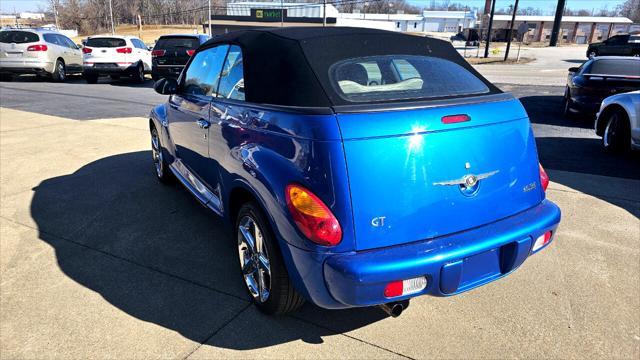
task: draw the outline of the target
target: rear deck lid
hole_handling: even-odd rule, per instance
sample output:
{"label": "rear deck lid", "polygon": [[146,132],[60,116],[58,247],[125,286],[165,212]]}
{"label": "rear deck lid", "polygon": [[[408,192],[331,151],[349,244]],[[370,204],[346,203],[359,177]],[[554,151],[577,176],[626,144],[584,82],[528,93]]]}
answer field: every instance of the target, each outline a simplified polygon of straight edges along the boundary
{"label": "rear deck lid", "polygon": [[537,154],[534,139],[528,118],[519,101],[506,94],[497,94],[459,101],[441,102],[436,106],[407,110],[393,110],[365,113],[342,113],[337,115],[343,138],[351,191],[357,250],[361,250],[388,246],[433,238],[481,226],[523,211],[538,204],[543,198],[539,178]]}
{"label": "rear deck lid", "polygon": [[[86,50],[84,54],[86,62],[93,62],[97,61],[102,62],[106,61],[113,62],[124,62],[128,54],[122,50],[128,48],[132,51],[134,50],[128,45],[125,39],[114,37],[96,37],[94,38],[89,38],[85,45]],[[90,53],[86,51],[90,49]]]}
{"label": "rear deck lid", "polygon": [[12,58],[35,57],[40,53],[37,52],[28,52],[29,47],[40,43],[40,38],[38,34],[29,31],[13,30],[7,30],[5,31],[0,31],[0,58],[7,58],[9,62]]}
{"label": "rear deck lid", "polygon": [[159,39],[154,47],[154,60],[159,65],[185,65],[188,61],[191,55],[187,52],[197,49],[200,45],[198,37],[188,36],[164,36]]}

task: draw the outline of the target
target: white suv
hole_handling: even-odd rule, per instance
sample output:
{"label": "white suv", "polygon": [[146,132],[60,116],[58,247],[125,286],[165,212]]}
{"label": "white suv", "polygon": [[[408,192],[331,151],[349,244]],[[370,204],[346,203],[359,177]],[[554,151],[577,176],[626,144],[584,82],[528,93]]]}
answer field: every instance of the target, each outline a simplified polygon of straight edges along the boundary
{"label": "white suv", "polygon": [[83,73],[87,82],[92,84],[96,83],[100,75],[110,75],[113,79],[124,75],[131,76],[134,81],[141,83],[145,80],[144,74],[151,72],[151,53],[144,43],[139,38],[131,36],[108,36],[93,36],[88,38],[83,49],[84,67]]}
{"label": "white suv", "polygon": [[16,28],[0,31],[0,74],[3,80],[11,80],[14,74],[35,74],[42,77],[48,77],[56,81],[65,81],[69,73],[82,73],[82,53],[75,43],[67,37],[55,31],[42,29]]}

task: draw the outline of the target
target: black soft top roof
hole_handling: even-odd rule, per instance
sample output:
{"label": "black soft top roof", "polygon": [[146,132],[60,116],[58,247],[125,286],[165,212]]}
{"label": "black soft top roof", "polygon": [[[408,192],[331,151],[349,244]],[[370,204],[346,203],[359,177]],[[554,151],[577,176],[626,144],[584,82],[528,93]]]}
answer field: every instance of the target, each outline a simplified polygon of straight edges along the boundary
{"label": "black soft top roof", "polygon": [[331,85],[329,77],[329,67],[342,60],[360,57],[380,55],[426,55],[445,59],[456,63],[469,71],[485,83],[492,93],[502,92],[474,70],[458,53],[449,42],[435,39],[382,30],[347,27],[284,27],[237,31],[215,37],[203,44],[201,49],[225,43],[238,45],[242,48],[245,83],[245,97],[248,102],[277,105],[303,107],[326,107],[352,104],[339,96]]}

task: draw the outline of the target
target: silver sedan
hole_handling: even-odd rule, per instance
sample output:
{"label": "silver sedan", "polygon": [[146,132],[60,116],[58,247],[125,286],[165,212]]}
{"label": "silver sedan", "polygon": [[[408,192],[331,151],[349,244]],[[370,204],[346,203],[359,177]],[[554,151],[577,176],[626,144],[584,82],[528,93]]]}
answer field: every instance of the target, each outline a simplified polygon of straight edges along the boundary
{"label": "silver sedan", "polygon": [[625,152],[631,149],[640,150],[640,90],[631,92],[618,94],[606,98],[601,104],[595,125],[595,130],[597,135],[602,137],[602,144],[607,151],[616,152]]}

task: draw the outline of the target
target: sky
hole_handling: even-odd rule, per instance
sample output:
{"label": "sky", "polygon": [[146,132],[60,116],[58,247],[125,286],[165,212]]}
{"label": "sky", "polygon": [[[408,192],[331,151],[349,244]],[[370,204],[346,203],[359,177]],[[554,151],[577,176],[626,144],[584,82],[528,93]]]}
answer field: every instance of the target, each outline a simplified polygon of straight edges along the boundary
{"label": "sky", "polygon": [[[48,0],[0,0],[0,12],[5,13],[11,13],[15,11],[19,12],[26,11],[37,11],[39,4],[42,8],[46,8],[48,4]],[[573,9],[595,9],[596,11],[607,5],[608,10],[612,10],[619,4],[623,3],[626,0],[567,0],[566,7]],[[558,0],[520,0],[519,7],[523,8],[530,7],[539,8],[544,12],[551,15],[555,10],[555,6]],[[450,0],[450,2],[457,2],[467,5],[471,8],[477,7],[483,9],[485,0]],[[515,0],[497,0],[496,8],[505,8],[514,3]],[[432,0],[406,0],[410,3],[419,6],[429,5]],[[319,0],[309,0],[309,2],[319,2]],[[435,0],[441,4],[444,0]]]}

